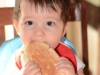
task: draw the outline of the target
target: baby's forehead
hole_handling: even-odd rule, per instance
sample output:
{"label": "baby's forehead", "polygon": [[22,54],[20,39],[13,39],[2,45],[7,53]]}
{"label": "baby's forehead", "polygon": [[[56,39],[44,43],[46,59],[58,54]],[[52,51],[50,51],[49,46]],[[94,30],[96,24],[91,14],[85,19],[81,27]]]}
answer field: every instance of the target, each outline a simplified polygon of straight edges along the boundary
{"label": "baby's forehead", "polygon": [[[25,7],[30,6],[30,8],[32,8],[35,9],[37,12],[38,8],[40,9],[41,8],[42,11],[46,10],[46,11],[56,11],[57,13],[58,9],[61,9],[59,6],[59,5],[55,4],[54,2],[52,2],[52,0],[48,1],[47,3],[46,0],[21,0],[21,3],[20,3],[20,10],[21,8],[25,8]],[[44,1],[44,2],[43,1]],[[50,2],[51,1],[51,2]]]}

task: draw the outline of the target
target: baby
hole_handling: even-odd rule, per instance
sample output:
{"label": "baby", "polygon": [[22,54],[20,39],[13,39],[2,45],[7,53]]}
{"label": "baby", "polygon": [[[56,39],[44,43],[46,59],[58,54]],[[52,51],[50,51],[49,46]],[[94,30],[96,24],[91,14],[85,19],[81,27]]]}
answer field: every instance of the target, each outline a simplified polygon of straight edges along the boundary
{"label": "baby", "polygon": [[[14,18],[13,23],[14,26],[19,35],[24,46],[31,42],[32,41],[44,42],[50,46],[51,48],[56,49],[58,47],[60,40],[64,35],[66,33],[67,27],[67,23],[69,15],[69,11],[71,0],[15,0]],[[38,65],[34,61],[30,61],[25,64],[20,71],[17,66],[15,64],[15,52],[12,56],[5,71],[4,75],[41,75],[41,70]],[[78,74],[79,75],[83,75],[83,70],[84,64],[75,56],[76,57],[75,60],[77,60],[77,72],[75,72],[75,67],[74,67],[72,62],[67,58],[62,55],[57,61],[54,66],[56,67],[57,72],[61,72],[65,74],[66,75],[74,75]],[[20,54],[22,51],[21,47],[20,49],[17,50],[18,55],[20,56]],[[59,52],[62,54],[62,51]],[[67,49],[67,46],[63,46],[66,47]],[[64,53],[65,54],[68,52]],[[63,45],[62,43],[61,45]],[[9,73],[8,71],[9,69]]]}

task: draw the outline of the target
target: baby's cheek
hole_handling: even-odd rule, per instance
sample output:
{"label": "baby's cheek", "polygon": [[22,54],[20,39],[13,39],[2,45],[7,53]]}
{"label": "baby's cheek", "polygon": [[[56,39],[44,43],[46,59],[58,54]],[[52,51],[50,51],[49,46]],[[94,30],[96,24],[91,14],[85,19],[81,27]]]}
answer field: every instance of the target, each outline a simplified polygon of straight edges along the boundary
{"label": "baby's cheek", "polygon": [[55,43],[51,43],[50,46],[51,48],[56,49],[57,45],[58,47],[59,42],[53,42]]}

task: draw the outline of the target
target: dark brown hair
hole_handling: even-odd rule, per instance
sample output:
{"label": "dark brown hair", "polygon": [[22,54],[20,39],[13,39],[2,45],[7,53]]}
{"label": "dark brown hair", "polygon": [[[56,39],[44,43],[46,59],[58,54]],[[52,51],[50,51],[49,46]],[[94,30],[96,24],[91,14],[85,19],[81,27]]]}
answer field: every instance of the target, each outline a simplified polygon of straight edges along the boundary
{"label": "dark brown hair", "polygon": [[[55,5],[57,5],[61,10],[61,18],[65,24],[69,19],[69,10],[71,6],[72,3],[73,5],[72,0],[30,0],[28,1],[32,4],[33,2],[37,8],[38,4],[40,6],[43,8],[44,8],[45,4],[48,9],[50,8],[54,10],[55,11],[57,11]],[[19,16],[21,15],[19,15],[21,11],[20,9],[20,5],[22,1],[22,0],[15,0],[15,4],[14,13],[14,18],[17,20],[19,20]],[[26,0],[23,0],[24,1]]]}

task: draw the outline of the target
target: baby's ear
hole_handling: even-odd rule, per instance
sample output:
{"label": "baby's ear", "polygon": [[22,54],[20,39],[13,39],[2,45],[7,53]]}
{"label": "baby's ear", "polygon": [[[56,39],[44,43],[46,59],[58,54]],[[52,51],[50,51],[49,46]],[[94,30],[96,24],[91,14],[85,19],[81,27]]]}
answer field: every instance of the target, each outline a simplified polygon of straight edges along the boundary
{"label": "baby's ear", "polygon": [[62,34],[62,37],[66,34],[68,25],[66,21],[66,25],[65,23]]}
{"label": "baby's ear", "polygon": [[18,22],[15,18],[13,21],[13,25],[17,32],[19,32]]}

